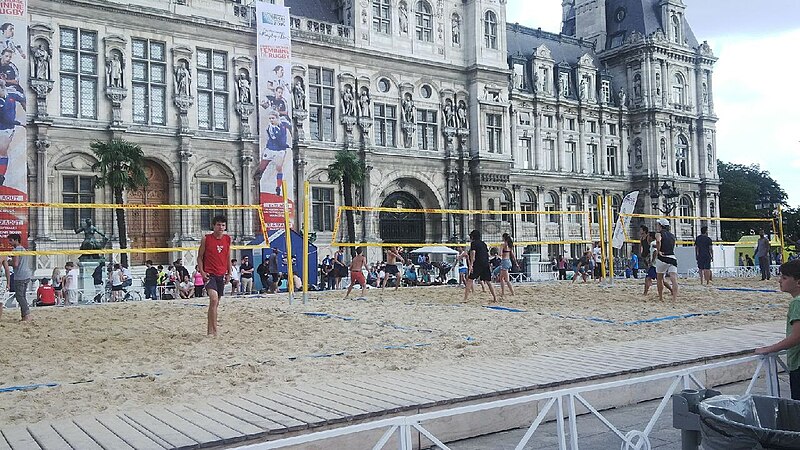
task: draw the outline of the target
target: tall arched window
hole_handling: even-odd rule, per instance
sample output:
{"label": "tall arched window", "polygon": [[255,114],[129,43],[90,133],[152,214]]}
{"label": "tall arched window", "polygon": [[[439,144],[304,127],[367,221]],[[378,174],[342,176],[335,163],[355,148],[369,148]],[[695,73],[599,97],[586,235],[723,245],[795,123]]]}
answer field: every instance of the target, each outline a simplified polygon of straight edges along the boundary
{"label": "tall arched window", "polygon": [[[571,193],[567,198],[567,211],[582,211],[582,199],[579,193]],[[575,215],[568,215],[567,218],[570,223],[583,223],[584,215]]]}
{"label": "tall arched window", "polygon": [[619,212],[620,212],[622,202],[622,198],[618,195],[613,195],[612,198],[612,203],[611,207],[612,213],[612,219],[615,224],[617,220]]}
{"label": "tall arched window", "polygon": [[[503,190],[501,196],[499,205],[501,211],[508,211],[512,210],[512,203],[513,205],[511,194],[507,190]],[[507,214],[503,214],[501,217],[501,221],[510,222],[511,220],[511,216]]]}
{"label": "tall arched window", "polygon": [[[522,211],[536,211],[536,198],[535,194],[531,191],[526,191],[523,195],[523,200],[520,205]],[[536,214],[524,214],[521,221],[531,223],[536,223]]]}
{"label": "tall arched window", "polygon": [[592,193],[589,197],[588,209],[589,213],[589,219],[591,223],[600,223],[599,217],[598,206],[599,194]]}
{"label": "tall arched window", "polygon": [[[559,202],[557,193],[552,192],[548,192],[545,197],[545,201],[544,205],[545,211],[557,211],[559,207]],[[552,223],[558,223],[558,214],[548,214],[548,221]]]}
{"label": "tall arched window", "polygon": [[694,216],[694,208],[692,200],[687,195],[680,198],[679,207],[679,216],[683,217],[678,221],[683,225],[688,225],[692,226],[688,230],[682,225],[680,230],[674,230],[676,235],[694,236],[694,228],[693,226],[694,220],[686,217],[690,217]]}
{"label": "tall arched window", "polygon": [[[490,212],[495,210],[495,200],[493,199],[488,199],[487,202],[487,208]],[[496,215],[494,213],[490,213],[489,216],[490,219],[496,219]]]}
{"label": "tall arched window", "polygon": [[432,12],[432,8],[428,2],[423,0],[417,1],[415,14],[416,22],[416,32],[417,40],[428,42],[432,42],[433,38]]}
{"label": "tall arched window", "polygon": [[685,81],[683,75],[680,73],[676,73],[673,79],[673,84],[672,89],[673,93],[672,98],[673,103],[677,105],[682,105],[685,103],[684,98],[684,93]]}
{"label": "tall arched window", "polygon": [[681,29],[680,18],[676,15],[672,15],[671,19],[672,27],[672,38],[673,42],[680,44],[681,42]]}
{"label": "tall arched window", "polygon": [[486,11],[484,18],[484,27],[485,47],[492,49],[497,49],[497,18],[496,14],[492,11]]}
{"label": "tall arched window", "polygon": [[373,30],[379,33],[390,34],[391,28],[390,29],[391,19],[390,13],[391,9],[390,0],[373,0],[372,4],[373,8]]}
{"label": "tall arched window", "polygon": [[679,135],[677,140],[676,149],[676,174],[684,177],[688,176],[688,141],[685,136]]}

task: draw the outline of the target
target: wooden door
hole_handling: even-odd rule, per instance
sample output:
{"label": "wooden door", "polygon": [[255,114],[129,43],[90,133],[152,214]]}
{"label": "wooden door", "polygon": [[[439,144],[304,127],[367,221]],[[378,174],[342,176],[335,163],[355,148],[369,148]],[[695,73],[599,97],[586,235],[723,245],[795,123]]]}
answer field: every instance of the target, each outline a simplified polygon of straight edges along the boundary
{"label": "wooden door", "polygon": [[[170,210],[164,209],[128,209],[126,215],[128,227],[128,234],[131,241],[130,247],[134,249],[151,248],[163,248],[172,246],[167,242],[170,235]],[[128,204],[156,205],[169,204],[168,185],[168,178],[166,173],[157,163],[147,160],[144,168],[148,181],[148,186],[142,190],[128,193]],[[168,253],[131,253],[131,265],[142,265],[147,259],[151,259],[156,265],[161,264],[166,265],[170,263]]]}

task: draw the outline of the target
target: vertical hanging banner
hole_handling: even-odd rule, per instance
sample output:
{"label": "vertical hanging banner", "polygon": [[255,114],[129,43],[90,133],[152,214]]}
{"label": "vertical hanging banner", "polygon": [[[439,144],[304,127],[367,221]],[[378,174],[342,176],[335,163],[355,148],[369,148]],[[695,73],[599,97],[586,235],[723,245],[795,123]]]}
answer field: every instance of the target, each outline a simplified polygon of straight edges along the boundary
{"label": "vertical hanging banner", "polygon": [[[27,171],[26,104],[25,87],[28,83],[28,27],[27,0],[1,0],[0,5],[0,31],[2,35],[2,45],[0,45],[0,202],[28,202]],[[23,244],[28,238],[28,226],[27,209],[0,208],[0,248],[6,249],[10,248],[7,238],[10,233],[20,233]]]}
{"label": "vertical hanging banner", "polygon": [[[626,233],[630,226],[631,217],[627,216],[623,217],[619,216],[616,221],[613,229],[612,242],[613,247],[617,249],[621,249],[625,241]],[[635,191],[626,195],[622,202],[619,213],[620,215],[627,214],[633,214],[638,198],[639,191]]]}
{"label": "vertical hanging banner", "polygon": [[258,47],[257,62],[259,106],[258,112],[260,161],[258,170],[261,174],[260,181],[260,202],[264,210],[267,230],[285,229],[284,220],[282,184],[285,180],[288,192],[290,211],[290,223],[294,222],[294,205],[292,201],[295,183],[293,163],[291,105],[288,99],[291,76],[291,36],[289,16],[289,8],[260,1],[256,3],[257,26],[257,43]]}

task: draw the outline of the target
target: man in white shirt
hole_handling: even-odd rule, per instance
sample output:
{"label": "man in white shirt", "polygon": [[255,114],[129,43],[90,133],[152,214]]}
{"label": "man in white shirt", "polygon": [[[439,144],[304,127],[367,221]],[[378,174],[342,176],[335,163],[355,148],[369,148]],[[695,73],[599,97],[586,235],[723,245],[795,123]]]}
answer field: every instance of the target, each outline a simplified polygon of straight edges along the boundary
{"label": "man in white shirt", "polygon": [[240,274],[236,259],[231,259],[231,280],[230,280],[232,288],[230,294],[235,295],[239,293],[240,278]]}
{"label": "man in white shirt", "polygon": [[78,303],[79,295],[78,286],[79,270],[71,260],[65,264],[66,274],[64,278],[63,293],[64,291],[64,306],[74,305]]}
{"label": "man in white shirt", "polygon": [[602,254],[599,242],[595,242],[592,251],[592,256],[594,272],[593,274],[594,278],[598,281],[602,281]]}

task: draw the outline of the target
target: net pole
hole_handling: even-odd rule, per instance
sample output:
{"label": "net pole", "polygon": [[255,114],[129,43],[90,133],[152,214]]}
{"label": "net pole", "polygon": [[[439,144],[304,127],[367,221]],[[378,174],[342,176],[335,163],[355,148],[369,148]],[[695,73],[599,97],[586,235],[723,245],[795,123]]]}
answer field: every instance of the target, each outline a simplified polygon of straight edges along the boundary
{"label": "net pole", "polygon": [[341,206],[337,208],[336,213],[332,235],[331,247],[335,247],[338,242],[338,234],[340,226],[341,214]]}
{"label": "net pole", "polygon": [[292,259],[291,230],[290,226],[289,201],[287,191],[287,185],[286,180],[282,180],[282,189],[284,208],[284,221],[285,229],[286,249],[288,276],[287,283],[287,287],[289,299],[289,304],[292,305],[294,300],[293,296],[294,288],[293,284],[294,278]]}
{"label": "net pole", "polygon": [[605,219],[604,202],[604,198],[602,195],[598,195],[598,212],[599,230],[599,234],[601,254],[601,275],[604,279],[606,276],[606,264],[602,264],[602,261],[605,260],[606,253],[606,249],[604,243],[605,239],[604,234]]}
{"label": "net pole", "polygon": [[784,241],[784,233],[782,213],[782,205],[778,204],[778,223],[779,239],[781,255],[781,261],[784,262],[788,260],[788,253],[785,248]]}
{"label": "net pole", "polygon": [[308,265],[309,261],[309,216],[310,194],[310,183],[305,180],[304,187],[304,198],[303,231],[304,229],[303,238],[303,249],[302,253],[303,257],[303,294],[302,299],[304,306],[308,301],[308,291],[309,269]]}
{"label": "net pole", "polygon": [[612,238],[613,236],[613,228],[612,223],[614,223],[612,205],[612,197],[608,194],[605,204],[607,211],[607,219],[609,226],[608,230],[612,230],[607,234],[606,244],[608,247],[608,259],[610,283],[612,286],[614,282],[614,258]]}

